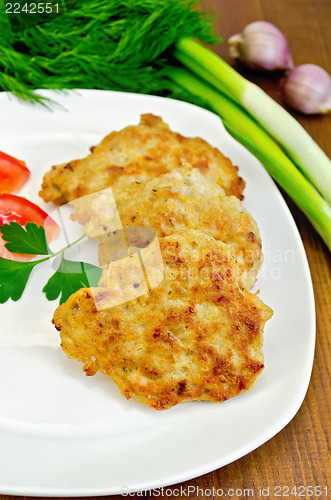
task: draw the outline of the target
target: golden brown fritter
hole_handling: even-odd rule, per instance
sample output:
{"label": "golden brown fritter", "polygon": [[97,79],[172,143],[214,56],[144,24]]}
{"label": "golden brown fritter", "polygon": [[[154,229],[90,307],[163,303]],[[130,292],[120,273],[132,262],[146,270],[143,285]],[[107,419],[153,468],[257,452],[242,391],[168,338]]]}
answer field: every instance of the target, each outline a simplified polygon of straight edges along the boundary
{"label": "golden brown fritter", "polygon": [[101,190],[111,186],[127,189],[135,189],[136,182],[145,183],[152,179],[182,166],[187,163],[199,169],[201,173],[212,179],[222,187],[228,195],[234,195],[241,198],[245,183],[238,174],[238,168],[232,165],[231,161],[219,151],[200,138],[187,138],[177,133],[172,132],[162,119],[150,114],[141,115],[140,125],[134,126],[129,126],[120,131],[113,132],[104,138],[99,145],[91,149],[91,153],[86,158],[72,161],[64,165],[53,166],[49,172],[45,174],[40,195],[46,202],[51,201],[60,205],[93,192]]}
{"label": "golden brown fritter", "polygon": [[[62,346],[68,357],[83,361],[86,375],[93,375],[99,370],[114,380],[126,398],[133,398],[158,410],[168,409],[181,402],[197,400],[223,401],[251,388],[263,368],[263,355],[262,350],[264,325],[273,313],[256,295],[243,290],[238,286],[240,271],[232,254],[232,247],[195,230],[191,230],[183,234],[168,236],[160,241],[164,265],[164,280],[148,293],[121,305],[116,305],[119,291],[114,283],[109,282],[110,288],[87,288],[79,290],[55,311],[53,321],[61,336]],[[115,306],[103,309],[106,304]]]}
{"label": "golden brown fritter", "polygon": [[[250,289],[254,286],[257,274],[262,263],[261,240],[257,224],[244,208],[239,200],[233,196],[226,196],[224,190],[211,180],[202,175],[198,169],[185,168],[176,170],[142,185],[137,185],[135,192],[102,191],[72,202],[77,211],[73,218],[84,224],[84,230],[89,237],[95,237],[99,242],[99,261],[101,266],[107,265],[117,253],[114,249],[117,243],[113,235],[114,217],[118,228],[118,214],[123,226],[148,226],[154,229],[159,237],[165,237],[176,233],[180,234],[190,229],[197,229],[221,241],[234,245],[233,251],[242,273],[241,283],[244,288]],[[114,202],[115,198],[117,212]]]}

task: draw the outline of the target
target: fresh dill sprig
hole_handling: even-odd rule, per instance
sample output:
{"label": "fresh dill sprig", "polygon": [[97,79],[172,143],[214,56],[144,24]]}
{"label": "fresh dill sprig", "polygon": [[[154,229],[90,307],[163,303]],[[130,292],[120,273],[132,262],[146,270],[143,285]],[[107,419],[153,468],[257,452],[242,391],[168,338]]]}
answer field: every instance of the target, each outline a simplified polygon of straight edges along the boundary
{"label": "fresh dill sprig", "polygon": [[37,89],[53,89],[96,88],[104,90],[119,90],[149,94],[163,95],[196,101],[195,97],[175,86],[167,77],[168,68],[174,64],[171,54],[173,45],[179,38],[194,36],[207,43],[219,41],[212,28],[212,18],[205,12],[198,10],[198,0],[78,0],[72,8],[68,8],[67,12],[46,23],[15,33],[11,29],[5,14],[0,17],[0,89],[11,92],[21,99],[42,102],[43,98],[33,91]]}

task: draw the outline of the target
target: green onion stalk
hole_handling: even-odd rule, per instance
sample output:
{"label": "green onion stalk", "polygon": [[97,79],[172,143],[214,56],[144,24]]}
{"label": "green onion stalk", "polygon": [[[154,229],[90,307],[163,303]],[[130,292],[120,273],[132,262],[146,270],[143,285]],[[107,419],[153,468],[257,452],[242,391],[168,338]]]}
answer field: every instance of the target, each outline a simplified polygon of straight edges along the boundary
{"label": "green onion stalk", "polygon": [[227,96],[234,100],[248,112],[283,148],[294,163],[315,186],[320,192],[327,202],[331,204],[331,164],[330,160],[299,123],[283,108],[279,105],[260,88],[243,77],[223,60],[214,53],[189,37],[178,41],[175,56],[196,74],[209,81]]}
{"label": "green onion stalk", "polygon": [[227,131],[261,161],[269,173],[290,196],[297,205],[304,213],[324,240],[331,251],[331,207],[297,168],[284,152],[264,129],[260,126],[258,122],[224,94],[184,69],[180,68],[175,68],[169,71],[169,76],[175,84],[181,86],[192,93],[205,100],[209,107],[220,116]]}

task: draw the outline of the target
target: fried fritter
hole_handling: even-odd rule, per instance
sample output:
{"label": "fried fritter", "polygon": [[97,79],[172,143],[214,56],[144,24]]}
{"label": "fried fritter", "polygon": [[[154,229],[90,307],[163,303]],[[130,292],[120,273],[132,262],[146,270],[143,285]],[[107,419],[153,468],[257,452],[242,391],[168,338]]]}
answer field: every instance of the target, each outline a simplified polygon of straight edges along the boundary
{"label": "fried fritter", "polygon": [[40,195],[46,202],[50,201],[60,205],[93,192],[112,186],[131,190],[136,188],[136,182],[145,183],[154,178],[178,168],[187,163],[199,169],[201,173],[212,179],[222,187],[228,195],[234,195],[241,198],[245,183],[238,173],[238,168],[219,151],[200,138],[187,138],[177,133],[172,132],[162,119],[150,114],[141,115],[140,125],[134,126],[129,126],[120,131],[113,132],[104,138],[99,145],[91,149],[91,153],[86,158],[72,161],[66,164],[53,166],[49,172],[45,174]]}
{"label": "fried fritter", "polygon": [[251,388],[263,368],[263,328],[273,312],[256,295],[242,290],[239,286],[240,270],[232,253],[232,246],[216,240],[199,231],[190,230],[185,233],[166,237],[160,240],[164,266],[164,280],[148,293],[126,303],[103,309],[103,302],[109,305],[118,303],[116,285],[110,282],[111,287],[85,288],[78,291],[55,311],[53,322],[60,333],[62,347],[68,356],[84,363],[83,369],[88,376],[100,371],[112,378],[127,399],[133,398],[157,410],[168,409],[181,402],[198,400],[223,401]]}
{"label": "fried fritter", "polygon": [[[257,224],[244,208],[239,200],[233,196],[226,196],[224,190],[211,180],[202,175],[198,169],[177,169],[146,184],[137,186],[135,192],[119,192],[115,189],[110,192],[104,190],[74,201],[73,205],[77,210],[73,217],[84,225],[84,231],[90,237],[95,237],[99,242],[99,261],[101,266],[107,265],[112,259],[117,242],[113,234],[113,218],[119,216],[123,226],[148,226],[154,229],[159,237],[165,237],[176,233],[180,234],[190,229],[197,229],[221,241],[234,245],[233,251],[242,273],[241,282],[244,288],[251,289],[256,281],[256,277],[262,262],[261,240]],[[114,209],[115,199],[118,214]]]}

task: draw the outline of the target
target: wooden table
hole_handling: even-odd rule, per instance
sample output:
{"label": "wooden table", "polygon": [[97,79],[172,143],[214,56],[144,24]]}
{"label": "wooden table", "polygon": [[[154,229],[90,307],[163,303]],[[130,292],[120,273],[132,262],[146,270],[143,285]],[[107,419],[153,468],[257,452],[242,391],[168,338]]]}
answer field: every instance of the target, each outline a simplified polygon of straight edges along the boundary
{"label": "wooden table", "polygon": [[[320,486],[323,494],[318,498],[326,498],[323,488],[328,485],[331,497],[331,466],[329,457],[331,436],[331,387],[330,383],[331,349],[330,253],[308,221],[286,196],[289,206],[298,226],[307,253],[313,281],[316,302],[317,334],[315,361],[311,380],[307,395],[301,408],[292,421],[272,439],[254,451],[237,461],[211,473],[182,484],[167,488],[167,498],[179,498],[175,488],[191,486],[201,489],[190,495],[190,498],[221,498],[212,494],[212,488],[221,489],[233,498],[275,498],[278,490],[281,497],[287,492],[286,487],[297,487],[297,493],[302,492],[304,487],[313,486]],[[331,73],[331,0],[202,0],[202,7],[212,9],[217,17],[215,24],[218,31],[223,35],[225,40],[232,34],[240,32],[247,23],[263,19],[274,23],[283,31],[289,42],[296,65],[308,62],[319,64]],[[331,115],[323,117],[305,118],[295,114],[296,117],[327,154],[331,157]],[[273,75],[268,77],[247,70],[243,72],[246,77],[258,83],[277,101],[281,102],[277,80]],[[213,49],[228,61],[227,44],[223,43]],[[309,496],[309,489],[305,494],[301,494],[301,498],[317,498],[317,495]],[[0,496],[1,500],[15,497]],[[260,486],[265,489],[260,495]],[[123,497],[117,496],[111,498],[118,499]],[[269,497],[266,490],[269,486]]]}

